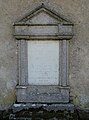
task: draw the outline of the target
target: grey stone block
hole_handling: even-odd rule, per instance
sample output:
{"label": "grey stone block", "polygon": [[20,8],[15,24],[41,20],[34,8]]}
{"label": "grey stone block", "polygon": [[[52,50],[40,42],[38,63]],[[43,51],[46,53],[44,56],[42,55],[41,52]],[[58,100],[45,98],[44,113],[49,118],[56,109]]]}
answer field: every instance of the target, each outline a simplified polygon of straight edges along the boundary
{"label": "grey stone block", "polygon": [[[67,40],[71,39],[73,36],[73,24],[70,22],[60,17],[60,15],[59,15],[50,9],[45,6],[46,5],[41,5],[41,6],[37,8],[30,13],[24,18],[14,24],[15,30],[15,36],[17,40],[18,38],[20,42],[17,44],[19,45],[18,52],[18,61],[19,79],[19,84],[17,87],[17,102],[21,102],[30,103],[34,102],[35,103],[68,103],[69,101],[69,90],[68,85],[69,87],[68,78],[68,42]],[[27,47],[28,39],[30,43],[30,40],[58,40],[59,48],[59,83],[57,86],[51,85],[53,86],[46,85],[48,86],[35,86],[28,84],[28,63],[30,60],[28,61],[28,54]]]}

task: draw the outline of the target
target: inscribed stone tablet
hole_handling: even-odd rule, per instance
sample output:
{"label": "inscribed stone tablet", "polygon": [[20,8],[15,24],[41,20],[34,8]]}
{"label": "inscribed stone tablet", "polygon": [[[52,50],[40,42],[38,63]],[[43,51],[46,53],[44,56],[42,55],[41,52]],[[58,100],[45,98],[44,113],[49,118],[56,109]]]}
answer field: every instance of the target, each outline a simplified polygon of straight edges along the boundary
{"label": "inscribed stone tablet", "polygon": [[58,85],[59,79],[59,41],[28,41],[28,83],[31,85]]}

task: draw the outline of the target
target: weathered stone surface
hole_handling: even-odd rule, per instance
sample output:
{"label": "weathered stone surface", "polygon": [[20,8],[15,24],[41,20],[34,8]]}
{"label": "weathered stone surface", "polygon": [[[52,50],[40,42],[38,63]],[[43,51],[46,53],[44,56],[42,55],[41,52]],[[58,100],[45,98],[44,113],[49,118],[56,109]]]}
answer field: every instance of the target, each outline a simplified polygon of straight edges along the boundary
{"label": "weathered stone surface", "polygon": [[81,120],[77,118],[79,117],[78,116],[75,110],[72,114],[70,110],[69,111],[63,110],[64,111],[58,110],[60,111],[55,111],[53,110],[49,111],[41,107],[42,108],[35,108],[37,109],[31,108],[19,111],[15,113],[11,114],[9,118],[10,118],[10,120],[16,119],[31,120],[29,119],[33,120],[32,119],[36,120],[40,119],[38,120],[47,120],[45,119],[50,120]]}
{"label": "weathered stone surface", "polygon": [[69,80],[71,88],[70,90],[71,98],[72,99],[74,104],[80,106],[85,107],[85,106],[89,107],[89,18],[89,0],[41,0],[0,0],[0,110],[2,109],[6,109],[16,100],[15,95],[15,87],[17,83],[17,67],[16,42],[13,36],[13,29],[12,25],[18,18],[22,17],[25,13],[29,13],[30,9],[34,9],[37,6],[42,2],[43,2],[47,5],[48,5],[54,9],[58,12],[62,13],[68,18],[75,24],[74,32],[74,36],[75,36],[71,42],[70,40],[70,49],[69,47],[70,53],[70,61]]}
{"label": "weathered stone surface", "polygon": [[71,39],[73,35],[73,23],[72,23],[69,21],[68,21],[62,17],[57,13],[50,8],[43,4],[42,4],[32,11],[24,18],[14,24],[15,28],[15,32],[14,34],[17,39],[23,39],[21,38],[27,39],[27,37],[28,35],[30,40],[33,39],[39,39],[39,37],[42,41],[42,39],[47,37],[48,40],[51,36],[52,40],[54,38],[59,39],[57,38],[62,39]]}
{"label": "weathered stone surface", "polygon": [[74,105],[69,103],[67,104],[31,104],[29,103],[25,104],[21,103],[23,104],[14,104],[12,107],[12,109],[14,113],[20,111],[24,109],[31,109],[29,108],[33,109],[32,108],[34,109],[41,108],[41,107],[46,110],[49,111],[53,111],[51,110],[56,111],[66,111],[64,110],[68,111],[71,111],[73,114],[75,107],[74,109]]}
{"label": "weathered stone surface", "polygon": [[[68,83],[68,67],[69,69],[68,62],[68,42],[70,42],[66,39],[70,38],[69,39],[73,37],[73,24],[70,22],[66,20],[48,7],[43,4],[38,7],[32,11],[24,18],[14,24],[15,28],[15,34],[18,38],[20,42],[18,45],[18,59],[19,79],[19,83],[17,87],[17,102],[26,103],[30,102],[31,103],[68,103],[69,101],[69,88],[67,88],[69,84]],[[57,41],[56,41],[52,39],[51,41],[51,36],[59,38]],[[41,40],[40,41],[36,40],[35,35],[38,39],[41,38]],[[58,37],[62,35],[64,39],[65,37],[65,40]],[[24,39],[18,37],[20,36],[24,36]],[[34,39],[35,40],[30,39],[31,35]],[[29,36],[29,39],[27,39],[27,36]],[[23,84],[25,88],[26,87],[24,90],[23,86]],[[44,38],[48,38],[44,40]],[[27,85],[26,83],[28,83],[28,87]],[[46,40],[49,39],[50,37],[50,40]]]}
{"label": "weathered stone surface", "polygon": [[26,88],[19,86],[17,86],[17,102],[30,103],[68,103],[69,101],[69,88],[63,88],[65,87],[60,88],[57,86],[44,86],[46,85],[42,86],[37,86],[31,85]]}
{"label": "weathered stone surface", "polygon": [[27,80],[30,85],[58,85],[59,83],[59,65],[60,67],[59,62],[59,41],[50,41],[44,40],[46,41],[30,41],[26,42],[28,43],[28,48],[27,46],[28,50],[27,52],[28,54],[28,80]]}
{"label": "weathered stone surface", "polygon": [[81,120],[89,120],[89,108],[77,108],[78,113]]}

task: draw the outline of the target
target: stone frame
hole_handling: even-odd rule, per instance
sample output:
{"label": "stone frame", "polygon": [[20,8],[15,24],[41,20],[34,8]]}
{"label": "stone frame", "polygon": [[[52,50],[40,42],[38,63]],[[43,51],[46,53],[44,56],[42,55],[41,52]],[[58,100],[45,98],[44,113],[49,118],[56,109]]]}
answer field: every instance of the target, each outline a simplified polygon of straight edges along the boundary
{"label": "stone frame", "polygon": [[[70,86],[69,88],[68,73],[68,42],[73,36],[73,24],[70,22],[64,19],[57,13],[53,11],[44,5],[43,4],[37,8],[24,18],[18,22],[17,21],[14,25],[15,29],[15,33],[14,35],[17,40],[18,48],[18,85],[16,86],[17,98],[17,102],[30,103],[68,103],[69,101],[69,92]],[[57,86],[53,85],[55,86],[48,85],[48,86],[41,85],[43,86],[37,85],[29,85],[27,81],[28,79],[28,69],[27,48],[27,42],[30,40],[57,40],[60,42],[59,51],[59,64],[60,68],[59,71],[60,75],[59,80],[59,85]],[[41,23],[38,24],[27,22],[29,20],[33,17],[37,15],[38,13],[42,13],[40,12],[44,12],[48,15],[54,18],[54,23],[43,24]],[[55,20],[60,21],[57,23],[55,23]],[[48,29],[48,33],[44,32]],[[44,29],[41,28],[45,27],[44,28]],[[41,31],[39,30],[40,28],[41,30]]]}

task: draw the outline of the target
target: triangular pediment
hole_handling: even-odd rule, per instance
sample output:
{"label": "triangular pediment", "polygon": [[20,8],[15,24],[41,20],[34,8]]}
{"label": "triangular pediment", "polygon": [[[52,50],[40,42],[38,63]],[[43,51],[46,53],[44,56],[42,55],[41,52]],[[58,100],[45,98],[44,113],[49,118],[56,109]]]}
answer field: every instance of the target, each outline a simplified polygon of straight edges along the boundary
{"label": "triangular pediment", "polygon": [[48,7],[46,7],[43,3],[42,5],[38,7],[32,11],[27,15],[23,18],[14,24],[15,28],[15,34],[16,38],[21,39],[65,39],[65,38],[70,40],[73,35],[73,24],[69,21],[60,16],[60,15]]}
{"label": "triangular pediment", "polygon": [[37,14],[31,18],[26,21],[25,23],[36,24],[55,24],[60,22],[52,16],[51,16],[47,13],[44,11],[39,11],[41,12]]}
{"label": "triangular pediment", "polygon": [[58,24],[62,23],[67,24],[72,24],[72,23],[68,21],[63,18],[58,14],[52,10],[48,8],[44,5],[43,4],[31,12],[26,16],[19,21],[15,23],[15,25],[22,24],[22,25],[27,24],[33,24],[31,25],[38,24]]}

